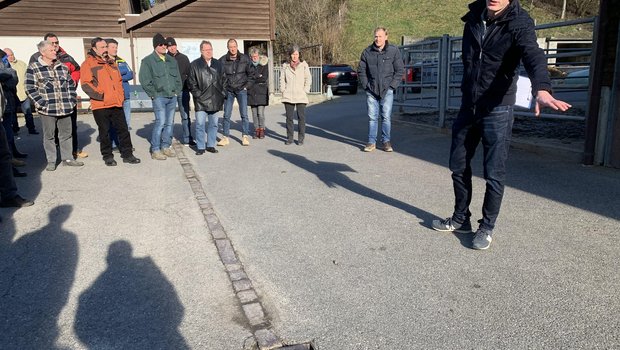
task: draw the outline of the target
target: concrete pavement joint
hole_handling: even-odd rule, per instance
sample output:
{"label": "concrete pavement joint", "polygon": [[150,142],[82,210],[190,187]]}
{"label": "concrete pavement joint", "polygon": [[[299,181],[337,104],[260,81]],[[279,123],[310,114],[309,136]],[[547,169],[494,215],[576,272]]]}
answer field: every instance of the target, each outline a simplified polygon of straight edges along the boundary
{"label": "concrete pavement joint", "polygon": [[244,268],[240,261],[229,238],[212,206],[190,161],[185,155],[183,145],[175,139],[173,145],[179,162],[183,170],[185,177],[189,183],[217,249],[220,259],[226,270],[237,299],[241,305],[244,314],[253,332],[259,350],[268,350],[282,347],[283,343],[270,327],[271,325],[264,307],[260,301],[251,281],[245,272]]}

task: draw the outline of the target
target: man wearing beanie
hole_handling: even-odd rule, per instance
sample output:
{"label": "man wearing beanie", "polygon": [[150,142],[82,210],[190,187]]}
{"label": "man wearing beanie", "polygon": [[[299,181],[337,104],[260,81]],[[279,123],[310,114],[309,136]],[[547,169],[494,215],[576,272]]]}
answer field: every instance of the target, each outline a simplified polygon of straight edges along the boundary
{"label": "man wearing beanie", "polygon": [[182,94],[178,95],[177,102],[181,118],[182,129],[183,131],[181,142],[186,145],[191,146],[195,146],[196,144],[193,139],[191,133],[191,122],[189,116],[189,107],[190,95],[187,83],[190,70],[190,62],[188,57],[182,53],[178,51],[176,40],[172,37],[166,38],[168,53],[171,56],[177,61],[183,85]]}
{"label": "man wearing beanie", "polygon": [[177,62],[174,58],[166,54],[167,46],[165,39],[161,34],[157,33],[153,38],[153,42],[154,52],[142,59],[139,74],[139,81],[147,95],[152,99],[155,120],[150,142],[151,144],[151,158],[157,160],[164,160],[175,155],[171,147],[171,141],[173,125],[173,121],[177,103],[177,96],[181,95],[183,86]]}

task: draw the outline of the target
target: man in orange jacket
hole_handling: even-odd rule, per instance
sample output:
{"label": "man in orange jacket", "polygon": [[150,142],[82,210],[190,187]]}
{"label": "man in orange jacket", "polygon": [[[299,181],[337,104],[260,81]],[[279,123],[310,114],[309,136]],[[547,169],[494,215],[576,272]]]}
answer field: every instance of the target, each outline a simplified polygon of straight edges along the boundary
{"label": "man in orange jacket", "polygon": [[112,151],[112,143],[109,136],[110,124],[116,129],[119,137],[119,149],[124,163],[137,164],[141,161],[133,155],[133,148],[123,110],[124,94],[121,75],[117,64],[114,59],[110,58],[107,52],[107,42],[103,39],[98,37],[91,40],[91,48],[81,68],[82,89],[90,98],[94,117],[98,127],[100,142],[100,148],[104,162],[108,166],[117,166]]}

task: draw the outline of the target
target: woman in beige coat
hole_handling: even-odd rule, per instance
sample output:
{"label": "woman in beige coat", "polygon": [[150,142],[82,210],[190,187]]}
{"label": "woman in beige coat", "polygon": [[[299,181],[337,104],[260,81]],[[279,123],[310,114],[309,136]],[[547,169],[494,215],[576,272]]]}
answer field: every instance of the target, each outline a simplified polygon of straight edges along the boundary
{"label": "woman in beige coat", "polygon": [[309,93],[312,81],[308,64],[300,59],[300,50],[297,45],[293,45],[289,51],[289,62],[283,64],[280,79],[280,89],[282,93],[282,101],[285,107],[286,115],[287,138],[286,145],[292,144],[294,137],[294,125],[293,121],[295,108],[297,110],[298,124],[298,145],[303,145],[305,134],[305,108],[308,101],[307,93]]}

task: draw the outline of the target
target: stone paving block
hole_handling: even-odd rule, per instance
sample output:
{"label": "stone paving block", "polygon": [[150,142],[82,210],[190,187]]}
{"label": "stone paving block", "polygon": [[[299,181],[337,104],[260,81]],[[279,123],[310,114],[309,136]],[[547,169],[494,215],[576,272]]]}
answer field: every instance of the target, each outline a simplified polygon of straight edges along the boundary
{"label": "stone paving block", "polygon": [[242,304],[246,304],[251,303],[257,301],[258,297],[253,289],[248,290],[238,291],[237,296],[239,300]]}
{"label": "stone paving block", "polygon": [[254,334],[256,340],[259,346],[259,349],[264,350],[272,349],[283,346],[278,337],[274,333],[274,332],[269,329],[258,329]]}
{"label": "stone paving block", "polygon": [[248,278],[245,272],[245,271],[240,269],[240,270],[229,271],[229,276],[232,281],[239,281]]}
{"label": "stone paving block", "polygon": [[231,264],[238,263],[238,261],[234,251],[230,242],[228,239],[216,239],[216,244],[220,258],[224,264]]}
{"label": "stone paving block", "polygon": [[243,310],[247,318],[252,326],[258,326],[266,323],[265,316],[263,309],[260,303],[253,303],[249,304],[242,305]]}
{"label": "stone paving block", "polygon": [[243,280],[233,281],[233,286],[235,290],[235,292],[243,291],[244,290],[248,290],[252,288],[252,285],[250,280],[246,279],[241,279]]}

